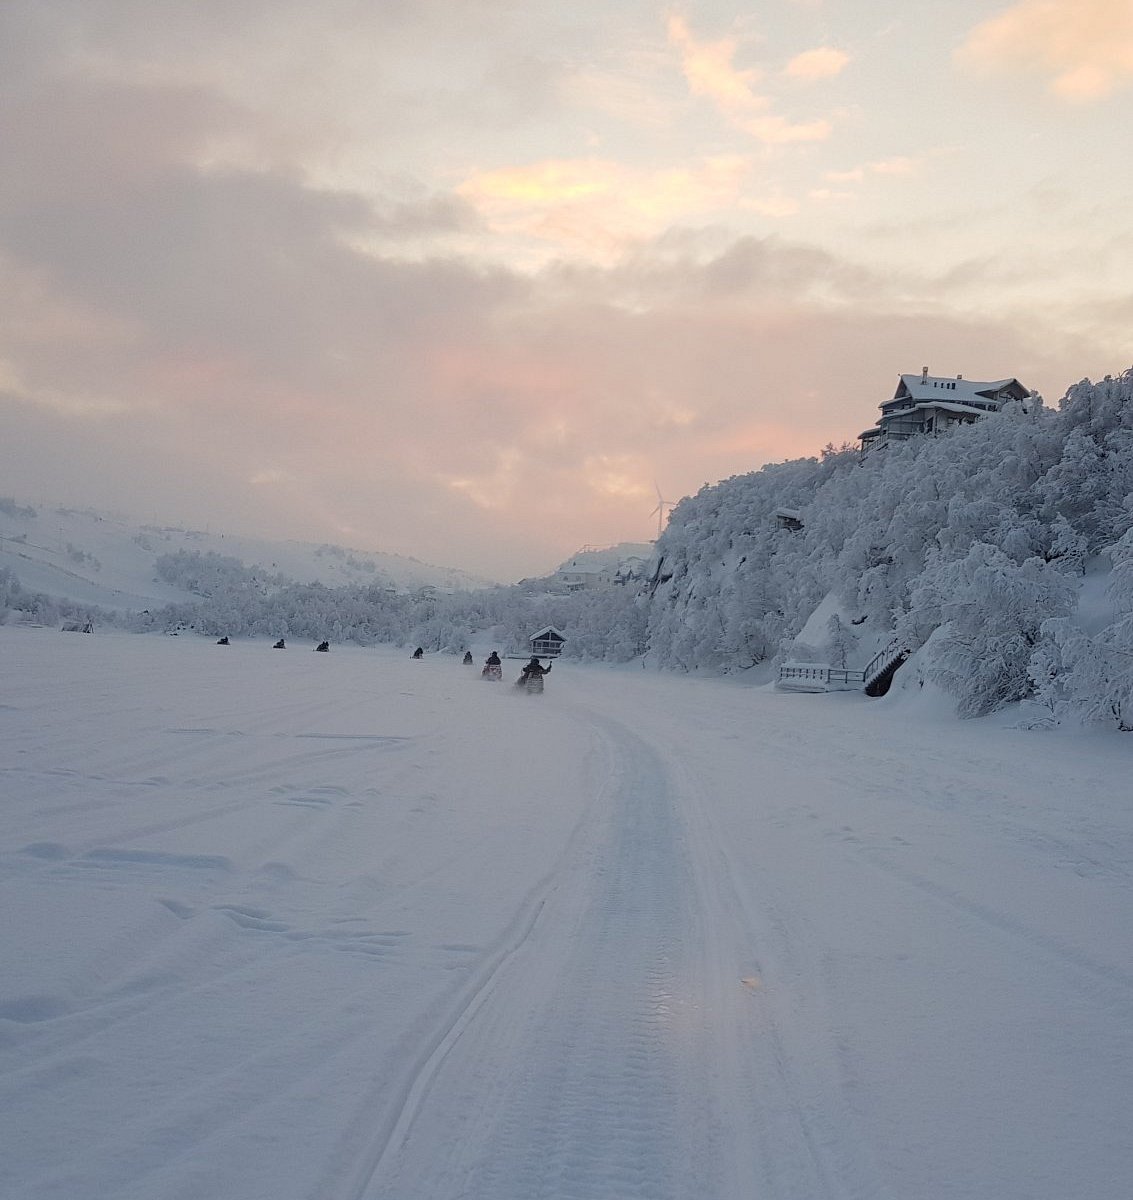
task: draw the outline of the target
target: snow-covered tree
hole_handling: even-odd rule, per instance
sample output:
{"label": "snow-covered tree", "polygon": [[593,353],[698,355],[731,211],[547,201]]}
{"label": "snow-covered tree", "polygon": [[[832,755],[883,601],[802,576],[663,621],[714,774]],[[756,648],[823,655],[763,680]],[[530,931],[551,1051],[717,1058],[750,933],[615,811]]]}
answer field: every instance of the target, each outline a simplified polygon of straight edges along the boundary
{"label": "snow-covered tree", "polygon": [[1029,667],[1044,621],[1070,613],[1077,594],[1067,578],[1037,557],[1018,565],[994,546],[978,541],[961,560],[937,559],[913,585],[909,622],[923,622],[926,611],[937,631],[927,644],[926,676],[957,698],[957,709],[961,716],[980,716],[1028,696],[1033,689]]}
{"label": "snow-covered tree", "polygon": [[1036,687],[1036,698],[1050,710],[1054,720],[1109,725],[1123,731],[1133,731],[1133,530],[1110,549],[1113,565],[1108,592],[1114,607],[1114,622],[1092,635],[1067,618],[1055,618],[1042,623],[1043,639],[1033,655],[1029,670]]}

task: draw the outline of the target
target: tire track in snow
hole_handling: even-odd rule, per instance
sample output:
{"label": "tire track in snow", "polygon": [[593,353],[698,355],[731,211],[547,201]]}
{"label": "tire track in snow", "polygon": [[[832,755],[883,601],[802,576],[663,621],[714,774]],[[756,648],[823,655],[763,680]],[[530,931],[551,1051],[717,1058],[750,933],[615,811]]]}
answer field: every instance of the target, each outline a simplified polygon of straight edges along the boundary
{"label": "tire track in snow", "polygon": [[566,858],[540,915],[479,988],[433,1054],[368,1183],[349,1197],[455,1197],[500,1200],[641,1196],[653,1200],[697,1194],[682,1184],[681,1130],[689,1120],[676,1047],[685,1004],[678,978],[682,959],[680,839],[677,820],[662,766],[646,745],[627,731],[601,729],[609,764],[586,835]]}
{"label": "tire track in snow", "polygon": [[[386,1158],[400,1147],[442,1063],[488,996],[498,972],[529,937],[543,909],[544,899],[538,898],[525,906],[500,945],[481,968],[471,985],[464,989],[454,1009],[433,1033],[413,1062],[408,1075],[397,1090],[392,1108],[392,1116],[383,1124],[364,1151],[339,1195],[345,1200],[360,1200],[369,1193],[371,1183],[381,1171]],[[387,1088],[383,1085],[380,1092],[387,1093]]]}
{"label": "tire track in snow", "polygon": [[465,1192],[471,1200],[548,1196],[569,1200],[611,1195],[661,1200],[686,1194],[680,1153],[687,1118],[676,1033],[685,1017],[688,998],[680,978],[684,956],[681,920],[685,875],[680,862],[680,833],[664,773],[649,747],[624,731],[607,725],[603,732],[614,758],[606,845],[590,863],[575,935],[533,949],[527,970],[544,972],[556,982],[537,1014],[524,1013],[528,1041],[518,1060],[532,1064],[500,1107],[482,1159],[472,1170]]}
{"label": "tire track in snow", "polygon": [[[392,1087],[386,1078],[377,1082],[365,1099],[352,1126],[344,1135],[342,1156],[348,1161],[340,1179],[329,1184],[327,1195],[342,1200],[360,1200],[378,1194],[389,1163],[403,1147],[445,1061],[494,992],[501,975],[531,938],[544,914],[547,899],[560,885],[560,879],[585,840],[593,803],[585,808],[557,864],[526,896],[506,930],[482,958],[476,970],[423,1041],[398,1083]],[[373,1112],[384,1108],[388,1115],[373,1129]]]}

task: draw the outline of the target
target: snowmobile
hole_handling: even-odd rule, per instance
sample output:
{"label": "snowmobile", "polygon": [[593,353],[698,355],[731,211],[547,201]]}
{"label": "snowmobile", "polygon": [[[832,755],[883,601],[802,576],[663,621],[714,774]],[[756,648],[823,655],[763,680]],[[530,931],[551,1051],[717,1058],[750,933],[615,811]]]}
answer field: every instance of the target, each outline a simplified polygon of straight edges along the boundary
{"label": "snowmobile", "polygon": [[544,690],[544,682],[543,675],[532,673],[517,680],[517,686],[523,688],[528,695],[542,694]]}
{"label": "snowmobile", "polygon": [[527,694],[542,694],[544,687],[544,677],[551,669],[550,665],[543,669],[537,657],[533,657],[524,668],[516,682],[516,686],[525,690]]}
{"label": "snowmobile", "polygon": [[502,680],[502,664],[486,664],[483,668],[481,674],[481,678],[485,680],[498,682]]}

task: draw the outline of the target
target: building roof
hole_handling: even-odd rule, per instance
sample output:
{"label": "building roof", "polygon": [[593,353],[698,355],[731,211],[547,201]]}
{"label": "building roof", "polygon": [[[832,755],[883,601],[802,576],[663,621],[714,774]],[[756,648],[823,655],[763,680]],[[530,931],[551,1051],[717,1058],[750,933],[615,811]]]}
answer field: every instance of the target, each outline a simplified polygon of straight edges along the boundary
{"label": "building roof", "polygon": [[917,402],[908,408],[900,411],[916,411],[939,410],[965,415],[972,416],[972,406],[954,401],[936,400]]}
{"label": "building roof", "polygon": [[893,400],[929,401],[945,398],[953,402],[973,404],[995,399],[1005,391],[1021,400],[1031,393],[1014,377],[993,381],[967,380],[961,377],[939,377],[922,374],[902,374]]}
{"label": "building roof", "polygon": [[529,635],[529,640],[534,640],[543,639],[552,636],[562,641],[566,640],[565,634],[553,626],[549,626]]}

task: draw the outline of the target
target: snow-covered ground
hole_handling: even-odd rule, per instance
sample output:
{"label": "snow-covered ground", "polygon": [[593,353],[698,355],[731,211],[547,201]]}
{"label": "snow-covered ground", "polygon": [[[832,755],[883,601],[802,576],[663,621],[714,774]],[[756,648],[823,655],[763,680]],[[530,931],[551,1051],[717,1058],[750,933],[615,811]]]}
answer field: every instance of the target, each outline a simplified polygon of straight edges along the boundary
{"label": "snow-covered ground", "polygon": [[891,1200],[1126,1200],[1133,1177],[1133,814],[1128,737],[1030,731],[944,718],[920,695],[790,695],[723,682],[557,663],[541,699],[483,681],[457,659],[353,647],[289,647],[0,626],[0,1194],[11,1200],[667,1200],[810,1200],[885,1197]]}

